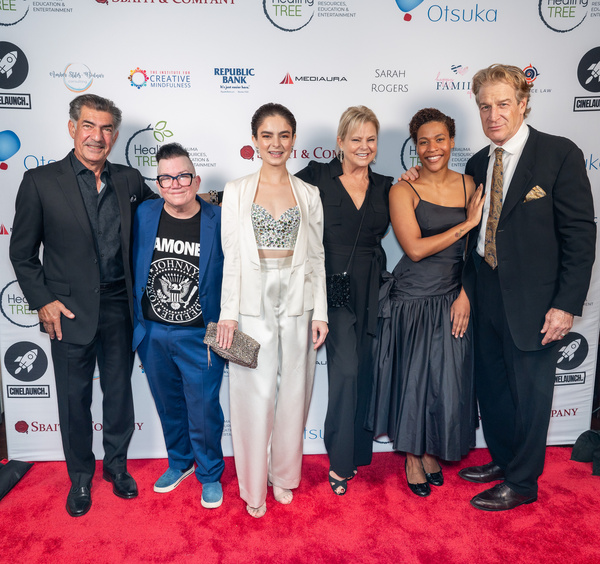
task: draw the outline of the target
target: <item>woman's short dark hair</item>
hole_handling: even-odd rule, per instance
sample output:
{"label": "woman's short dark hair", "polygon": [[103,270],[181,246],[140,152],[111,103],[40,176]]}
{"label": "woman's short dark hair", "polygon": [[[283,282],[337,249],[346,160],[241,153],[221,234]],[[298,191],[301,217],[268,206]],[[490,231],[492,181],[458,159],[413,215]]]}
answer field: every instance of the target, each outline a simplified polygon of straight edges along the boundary
{"label": "woman's short dark hair", "polygon": [[455,123],[454,119],[446,115],[440,111],[434,108],[425,108],[418,111],[410,120],[409,127],[410,136],[415,144],[417,143],[417,135],[420,127],[430,122],[439,122],[443,124],[447,127],[450,138],[455,138]]}
{"label": "woman's short dark hair", "polygon": [[179,157],[186,157],[191,160],[188,152],[180,143],[172,142],[161,146],[157,152],[156,157],[157,162],[163,159],[169,159]]}
{"label": "woman's short dark hair", "polygon": [[278,103],[267,103],[258,108],[254,114],[251,121],[251,127],[252,135],[256,138],[258,135],[258,129],[267,117],[274,116],[280,116],[287,121],[292,130],[292,135],[296,135],[296,121],[294,116],[288,108]]}

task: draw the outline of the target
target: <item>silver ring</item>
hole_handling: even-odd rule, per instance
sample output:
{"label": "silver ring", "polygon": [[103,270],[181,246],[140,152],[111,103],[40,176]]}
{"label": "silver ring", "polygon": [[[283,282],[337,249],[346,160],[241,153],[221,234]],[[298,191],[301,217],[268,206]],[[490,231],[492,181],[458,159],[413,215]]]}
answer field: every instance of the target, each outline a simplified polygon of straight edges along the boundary
{"label": "silver ring", "polygon": [[560,334],[561,337],[564,337],[566,335],[564,334]]}

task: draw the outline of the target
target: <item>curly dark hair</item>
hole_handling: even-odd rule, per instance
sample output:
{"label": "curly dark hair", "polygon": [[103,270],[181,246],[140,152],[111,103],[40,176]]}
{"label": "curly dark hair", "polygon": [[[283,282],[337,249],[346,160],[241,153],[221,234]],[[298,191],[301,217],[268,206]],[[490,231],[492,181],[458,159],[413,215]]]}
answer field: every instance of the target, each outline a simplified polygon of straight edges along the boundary
{"label": "curly dark hair", "polygon": [[256,138],[258,135],[258,129],[267,117],[274,116],[279,116],[289,123],[292,130],[292,135],[296,135],[296,119],[290,110],[281,104],[275,103],[267,103],[258,108],[254,114],[251,121],[251,129],[252,135]]}
{"label": "curly dark hair", "polygon": [[418,111],[410,120],[409,127],[410,136],[415,144],[417,143],[417,134],[420,127],[430,122],[438,122],[442,123],[447,127],[450,138],[455,138],[455,123],[454,119],[444,114],[440,111],[434,108],[425,108]]}

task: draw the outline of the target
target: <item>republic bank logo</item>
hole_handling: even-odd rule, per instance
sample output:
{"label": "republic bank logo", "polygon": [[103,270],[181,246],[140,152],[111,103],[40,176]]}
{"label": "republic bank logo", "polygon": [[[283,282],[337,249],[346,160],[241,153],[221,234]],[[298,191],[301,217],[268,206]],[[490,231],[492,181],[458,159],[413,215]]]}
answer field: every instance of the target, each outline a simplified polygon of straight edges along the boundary
{"label": "republic bank logo", "polygon": [[539,0],[539,4],[538,9],[540,18],[547,28],[555,32],[562,33],[571,32],[580,26],[586,19],[590,11],[598,10],[600,5],[600,0]]}
{"label": "republic bank logo", "polygon": [[265,15],[272,25],[281,30],[287,32],[296,32],[307,26],[313,19],[315,11],[315,0],[263,0],[263,10]]}
{"label": "republic bank logo", "polygon": [[0,26],[12,26],[18,24],[26,17],[29,12],[30,4],[30,0],[0,0]]}

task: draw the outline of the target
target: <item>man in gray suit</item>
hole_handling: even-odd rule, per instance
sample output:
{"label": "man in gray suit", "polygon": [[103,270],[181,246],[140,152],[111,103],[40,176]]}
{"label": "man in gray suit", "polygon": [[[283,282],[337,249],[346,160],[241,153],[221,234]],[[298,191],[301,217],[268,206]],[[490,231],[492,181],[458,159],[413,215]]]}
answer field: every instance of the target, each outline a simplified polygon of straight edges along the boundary
{"label": "man in gray suit", "polygon": [[[134,357],[131,351],[132,333],[132,291],[130,245],[133,216],[138,205],[144,200],[155,196],[137,170],[108,162],[107,158],[118,136],[122,113],[110,100],[91,94],[77,96],[70,104],[68,130],[74,141],[74,149],[63,160],[25,172],[17,195],[16,209],[10,246],[10,257],[20,285],[31,309],[37,309],[41,330],[49,334],[55,375],[61,435],[68,473],[72,483],[67,499],[67,512],[74,517],[84,515],[91,507],[91,484],[95,469],[95,460],[92,450],[93,433],[91,411],[93,375],[97,361],[103,395],[103,479],[112,482],[115,495],[129,500],[138,495],[136,483],[127,471],[127,451],[134,425],[131,373]],[[43,259],[39,260],[39,248],[43,243]]]}

